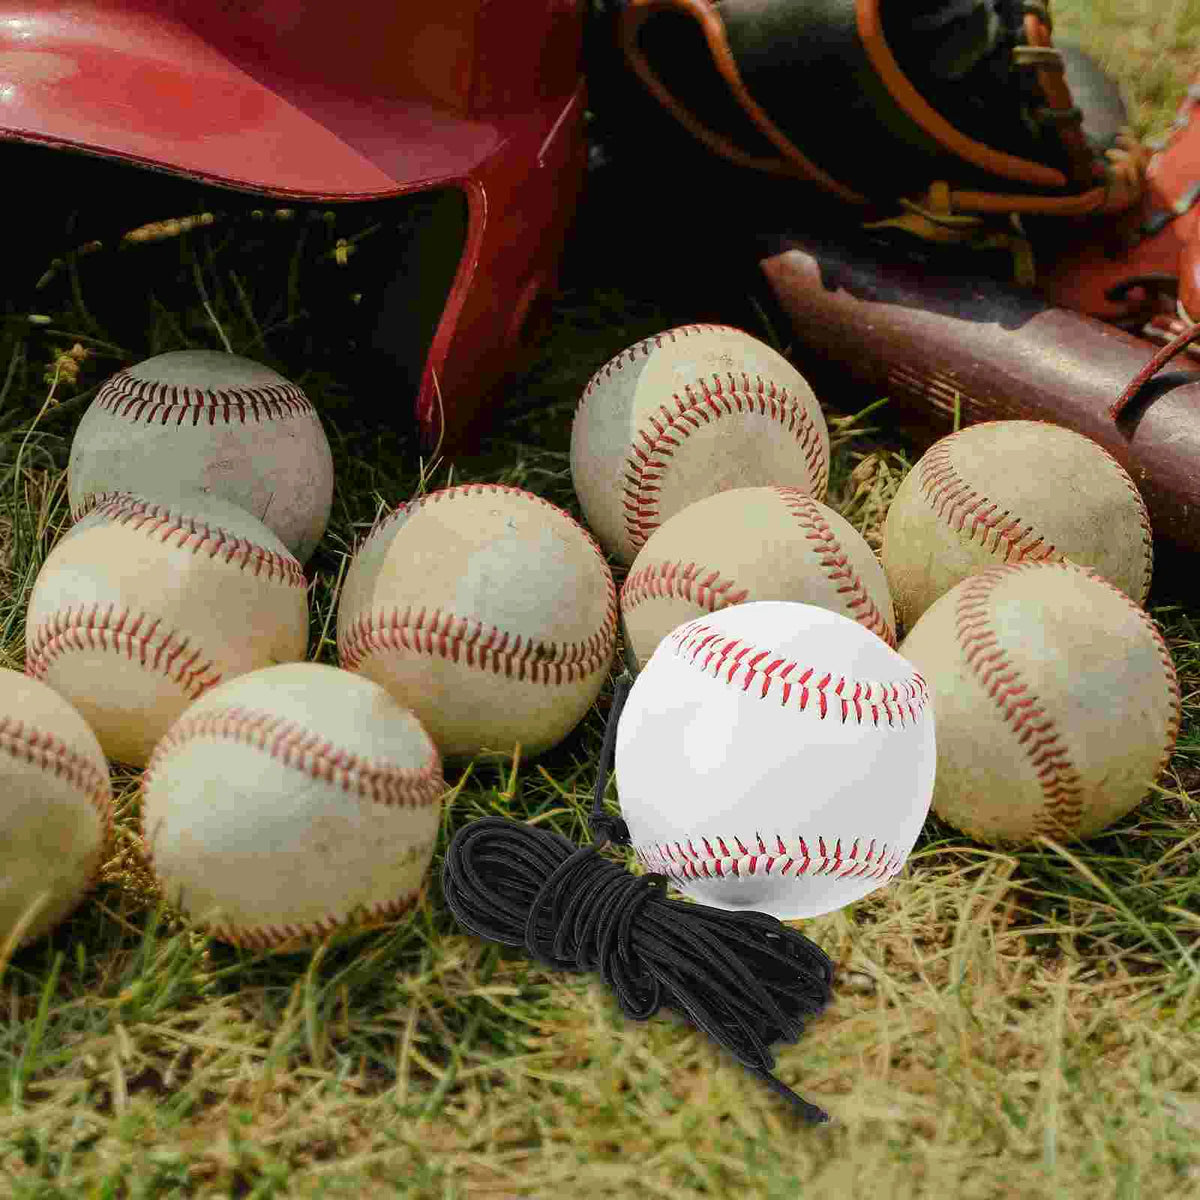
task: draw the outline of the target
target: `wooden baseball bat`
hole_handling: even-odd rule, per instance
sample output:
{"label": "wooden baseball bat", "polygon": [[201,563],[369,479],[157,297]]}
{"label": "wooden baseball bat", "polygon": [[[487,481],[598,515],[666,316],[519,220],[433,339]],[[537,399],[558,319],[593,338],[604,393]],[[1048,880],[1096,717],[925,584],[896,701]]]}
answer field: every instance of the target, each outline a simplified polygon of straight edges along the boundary
{"label": "wooden baseball bat", "polygon": [[790,236],[770,244],[759,264],[776,311],[784,315],[795,337],[790,355],[834,408],[847,376],[872,394],[890,398],[882,413],[921,450],[953,429],[957,413],[961,426],[997,419],[1043,420],[1077,430],[1105,447],[1129,473],[1143,494],[1156,536],[1166,547],[1190,554],[1200,550],[1200,366],[1183,354],[1148,379],[1114,419],[1110,410],[1159,349],[1150,342],[1086,316],[1052,306],[1033,291],[988,280],[943,274],[919,261],[874,256],[871,247],[850,247]]}

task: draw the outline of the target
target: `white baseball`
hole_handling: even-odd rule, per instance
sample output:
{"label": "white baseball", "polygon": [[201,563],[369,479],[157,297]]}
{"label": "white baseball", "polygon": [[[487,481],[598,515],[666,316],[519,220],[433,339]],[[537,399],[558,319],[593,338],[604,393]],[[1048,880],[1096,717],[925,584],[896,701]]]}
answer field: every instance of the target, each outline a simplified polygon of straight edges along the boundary
{"label": "white baseball", "polygon": [[76,428],[68,465],[68,489],[72,515],[77,518],[101,496],[118,491],[165,497],[191,492],[211,493],[241,506],[271,529],[303,565],[324,534],[331,507],[334,475],[330,447],[318,415],[304,391],[267,366],[243,357],[209,350],[185,350],[156,355],[116,374],[103,384]]}
{"label": "white baseball", "polygon": [[564,511],[530,492],[498,485],[474,484],[439,490],[404,504],[380,520],[355,555],[345,579],[338,610],[338,652],[340,665],[377,681],[422,719],[445,758],[466,758],[480,753],[511,754],[518,742],[524,754],[536,755],[558,743],[578,724],[599,694],[614,655],[617,619],[616,585],[600,550],[588,533]]}
{"label": "white baseball", "polygon": [[899,649],[920,670],[938,696],[938,768],[932,808],[942,819],[980,841],[1001,845],[1029,843],[1040,834],[1067,841],[1089,838],[1132,810],[1143,799],[1168,762],[1179,726],[1180,696],[1174,663],[1154,623],[1129,597],[1093,572],[1065,563],[1033,562],[991,568],[960,583],[926,610]]}
{"label": "white baseball", "polygon": [[72,526],[50,553],[36,579],[26,615],[26,670],[73,703],[93,728],[108,758],[141,767],[158,739],[190,702],[224,679],[268,665],[304,658],[308,635],[307,584],[299,563],[272,532],[243,510],[210,494],[168,504],[132,495],[116,495],[99,504]]}
{"label": "white baseball", "polygon": [[438,751],[421,723],[376,684],[333,667],[306,662],[269,667],[229,680],[191,704],[156,747],[141,781],[144,853],[167,899],[223,941],[256,948],[289,949],[316,941],[334,931],[396,918],[415,904],[433,854],[445,788]]}
{"label": "white baseball", "polygon": [[618,723],[615,764],[619,802],[638,859],[649,872],[667,875],[684,894],[718,909],[759,909],[784,920],[831,913],[882,887],[902,869],[927,816],[934,783],[936,751],[931,695],[922,676],[879,637],[843,615],[802,603],[763,601],[735,605],[686,623],[663,639],[635,680]]}
{"label": "white baseball", "polygon": [[605,550],[627,566],[661,523],[698,499],[733,488],[772,484],[791,485],[823,500],[830,466],[827,424],[812,390],[794,366],[772,348],[738,329],[711,324],[676,327],[628,347],[595,373],[581,397],[573,421],[570,454],[571,478],[588,524]]}
{"label": "white baseball", "polygon": [[895,629],[891,598],[883,571],[871,547],[844,517],[799,489],[775,486],[733,489],[697,501],[670,518],[651,535],[634,560],[619,597],[629,644],[639,665],[646,663],[661,639],[685,621],[730,605],[751,601],[784,600],[816,605],[850,617],[894,647]]}
{"label": "white baseball", "polygon": [[883,528],[882,560],[901,624],[909,630],[932,603],[969,575],[999,564],[1021,561],[1071,561],[1094,569],[1141,604],[1149,592],[1153,562],[1152,530],[1145,505],[1132,479],[1104,448],[1081,433],[1045,422],[1011,420],[975,424],[937,441],[908,472],[891,504]]}
{"label": "white baseball", "polygon": [[98,741],[81,715],[48,686],[15,670],[0,669],[0,961],[13,935],[20,946],[43,936],[75,909],[99,872],[111,822],[112,799],[108,766]]}

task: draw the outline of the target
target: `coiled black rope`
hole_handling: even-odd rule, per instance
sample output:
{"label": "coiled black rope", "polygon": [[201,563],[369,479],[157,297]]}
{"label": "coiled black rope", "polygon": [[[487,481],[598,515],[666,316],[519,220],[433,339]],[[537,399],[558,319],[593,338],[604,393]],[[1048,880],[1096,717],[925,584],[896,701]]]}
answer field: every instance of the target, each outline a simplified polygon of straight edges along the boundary
{"label": "coiled black rope", "polygon": [[589,825],[596,843],[582,848],[557,833],[498,817],[477,819],[454,835],[445,857],[442,880],[446,900],[459,924],[480,938],[524,949],[545,967],[576,972],[597,972],[615,992],[624,1015],[640,1022],[650,1019],[664,1005],[683,1014],[778,1094],[789,1101],[808,1124],[827,1123],[829,1115],[774,1077],[773,1042],[795,1042],[803,1032],[805,1019],[820,1014],[831,999],[832,962],[817,945],[770,914],[756,911],[731,912],[666,897],[667,877],[658,873],[636,877],[598,852],[607,844],[628,845],[631,837],[623,819],[602,812],[603,798],[614,756],[617,724],[633,678],[627,670],[617,681],[606,728]]}

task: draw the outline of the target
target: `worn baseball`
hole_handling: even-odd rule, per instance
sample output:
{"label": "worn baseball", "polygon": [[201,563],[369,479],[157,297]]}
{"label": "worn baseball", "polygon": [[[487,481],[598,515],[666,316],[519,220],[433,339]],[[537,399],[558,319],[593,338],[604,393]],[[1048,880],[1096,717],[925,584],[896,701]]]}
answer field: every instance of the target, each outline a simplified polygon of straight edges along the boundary
{"label": "worn baseball", "polygon": [[667,875],[684,894],[718,909],[756,909],[787,920],[832,912],[879,889],[900,872],[924,823],[934,784],[936,749],[931,694],[922,675],[874,633],[844,615],[803,603],[762,601],[731,606],[686,623],[664,638],[637,676],[618,722],[615,767],[620,806],[637,857],[648,872]]}
{"label": "worn baseball", "polygon": [[738,329],[716,325],[690,325],[674,328],[630,346],[605,364],[588,383],[574,415],[570,451],[572,481],[587,522],[606,551],[628,566],[660,524],[693,502],[729,489],[772,484],[796,487],[819,500],[825,497],[829,468],[829,442],[826,421],[811,388],[797,370],[777,351]]}
{"label": "worn baseball", "polygon": [[1180,694],[1171,655],[1150,617],[1125,594],[1093,572],[1066,563],[1032,562],[991,568],[960,583],[928,609],[899,647],[936,693],[938,705],[938,767],[932,808],[945,821],[977,840],[997,845],[1030,843],[1040,834],[1066,842],[1089,838],[1131,811],[1146,795],[1172,753],[1180,720]]}
{"label": "worn baseball", "polygon": [[619,597],[628,642],[639,666],[647,661],[662,638],[688,620],[730,605],[762,600],[785,600],[815,605],[850,617],[894,647],[895,631],[891,597],[883,570],[870,546],[845,518],[798,488],[775,486],[734,489],[697,501],[667,520],[651,535],[634,560]]}
{"label": "worn baseball", "polygon": [[1149,593],[1153,562],[1152,531],[1144,502],[1132,479],[1107,451],[1084,435],[1048,422],[992,421],[970,426],[937,441],[908,472],[891,504],[883,528],[882,560],[901,625],[909,630],[934,601],[970,575],[1002,563],[1067,560],[1094,569],[1140,604]]}
{"label": "worn baseball", "polygon": [[142,779],[142,837],[146,856],[166,898],[223,942],[263,949],[293,949],[337,933],[396,918],[415,904],[433,854],[445,788],[438,751],[420,721],[376,683],[333,667],[303,661],[264,668],[227,681],[192,703],[157,744]]}
{"label": "worn baseball", "polygon": [[236,505],[208,494],[168,504],[134,495],[115,495],[96,506],[71,527],[48,556],[34,584],[26,615],[26,670],[71,702],[89,723],[109,759],[134,766],[144,765],[155,743],[189,703],[229,676],[305,657],[308,629],[306,580],[299,564],[273,532]]}
{"label": "worn baseball", "polygon": [[488,753],[510,755],[519,742],[523,754],[536,755],[558,743],[578,724],[600,692],[614,654],[617,619],[615,582],[599,548],[586,531],[564,511],[528,491],[487,483],[442,489],[403,504],[378,522],[353,557],[339,600],[337,630],[339,663],[386,686],[400,703],[416,712],[447,759]]}
{"label": "worn baseball", "polygon": [[193,492],[210,493],[241,506],[272,530],[301,564],[306,563],[324,533],[332,504],[333,470],[330,446],[315,408],[302,390],[269,367],[244,357],[210,350],[185,350],[156,355],[116,374],[103,384],[77,426],[68,463],[68,493],[73,517],[77,518],[105,494],[120,491],[159,496]]}
{"label": "worn baseball", "polygon": [[74,910],[98,875],[110,827],[112,799],[108,766],[97,738],[77,710],[45,684],[14,670],[0,669],[0,962],[9,944],[24,945],[44,935]]}

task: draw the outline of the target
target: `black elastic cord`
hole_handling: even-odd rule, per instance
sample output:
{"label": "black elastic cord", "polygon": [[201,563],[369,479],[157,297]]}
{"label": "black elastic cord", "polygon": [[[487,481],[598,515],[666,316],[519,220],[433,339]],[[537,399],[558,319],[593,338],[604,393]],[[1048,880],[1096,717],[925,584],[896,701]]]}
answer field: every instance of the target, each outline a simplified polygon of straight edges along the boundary
{"label": "black elastic cord", "polygon": [[601,811],[615,751],[617,724],[633,680],[628,670],[618,678],[606,727],[589,825],[596,845],[580,847],[558,833],[498,817],[477,819],[454,835],[445,858],[442,881],[446,901],[460,925],[480,938],[524,949],[545,967],[576,972],[597,972],[615,993],[624,1015],[640,1022],[653,1017],[663,1005],[682,1013],[780,1096],[789,1101],[809,1124],[828,1122],[828,1112],[802,1098],[773,1075],[772,1043],[797,1041],[807,1019],[822,1013],[831,998],[833,962],[817,945],[770,914],[754,911],[731,912],[666,897],[666,875],[635,876],[597,852],[607,844],[629,845],[629,832],[623,819]]}

